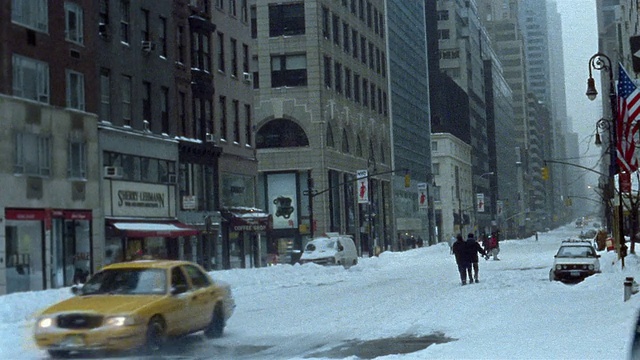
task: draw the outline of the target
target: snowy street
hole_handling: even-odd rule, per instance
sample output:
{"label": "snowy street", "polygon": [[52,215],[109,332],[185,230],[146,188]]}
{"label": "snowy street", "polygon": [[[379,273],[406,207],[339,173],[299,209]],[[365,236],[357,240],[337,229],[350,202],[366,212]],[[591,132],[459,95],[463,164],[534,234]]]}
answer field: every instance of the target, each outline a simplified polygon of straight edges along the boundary
{"label": "snowy street", "polygon": [[[623,302],[623,283],[626,276],[640,277],[640,266],[634,254],[626,258],[626,268],[622,270],[613,253],[601,252],[601,272],[576,285],[549,282],[549,270],[561,240],[579,235],[580,229],[570,226],[539,235],[539,239],[507,240],[500,242],[500,261],[480,259],[480,284],[461,286],[454,258],[446,243],[399,253],[383,253],[377,258],[361,258],[358,265],[346,270],[339,267],[323,267],[312,264],[211,272],[213,277],[231,284],[237,307],[221,339],[207,340],[200,334],[188,336],[167,353],[166,359],[322,359],[327,358],[358,359],[626,359],[640,301],[640,293]],[[69,288],[36,292],[0,296],[0,359],[44,359],[47,353],[36,349],[32,339],[33,316],[41,309],[71,295]],[[407,354],[388,354],[390,349]]]}

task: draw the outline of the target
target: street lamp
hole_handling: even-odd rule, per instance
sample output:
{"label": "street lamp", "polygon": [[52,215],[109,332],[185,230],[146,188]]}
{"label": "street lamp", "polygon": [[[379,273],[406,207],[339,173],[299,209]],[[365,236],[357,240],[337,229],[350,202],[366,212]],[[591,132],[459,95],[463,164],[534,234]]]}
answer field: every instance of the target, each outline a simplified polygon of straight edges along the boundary
{"label": "street lamp", "polygon": [[[609,130],[609,153],[610,157],[609,170],[609,186],[611,191],[610,195],[613,199],[615,188],[615,174],[619,173],[619,168],[616,155],[617,151],[616,146],[617,138],[615,123],[618,117],[616,93],[611,59],[603,53],[598,52],[591,57],[588,64],[589,72],[589,77],[587,81],[587,88],[586,95],[592,102],[596,98],[598,93],[595,87],[595,82],[592,76],[592,69],[607,71],[609,79],[609,96],[611,115],[611,120],[603,119],[598,120],[596,124],[597,128],[605,129]],[[618,192],[619,199],[618,210],[618,237],[617,241],[620,246],[620,256],[622,260],[622,266],[624,267],[624,254],[626,254],[626,246],[624,240],[624,236],[623,205],[621,188]],[[597,133],[596,142],[601,142]]]}

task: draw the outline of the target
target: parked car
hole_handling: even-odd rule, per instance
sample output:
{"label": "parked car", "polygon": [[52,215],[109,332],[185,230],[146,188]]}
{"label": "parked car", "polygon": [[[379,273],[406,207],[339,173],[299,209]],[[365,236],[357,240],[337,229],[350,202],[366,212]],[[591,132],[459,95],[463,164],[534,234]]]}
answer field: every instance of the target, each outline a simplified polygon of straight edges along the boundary
{"label": "parked car", "polygon": [[329,233],[325,236],[314,239],[306,245],[299,262],[303,264],[312,262],[317,264],[328,265],[341,265],[347,268],[351,266],[356,265],[358,261],[358,257],[354,241],[351,236],[345,235],[340,235],[336,233]]}
{"label": "parked car", "polygon": [[580,240],[567,240],[562,242],[554,258],[553,266],[549,274],[550,281],[574,282],[578,282],[583,280],[587,277],[600,272],[600,265],[599,260],[600,256],[590,241]]}
{"label": "parked car", "polygon": [[40,313],[36,321],[34,336],[37,346],[48,351],[52,357],[65,357],[74,352],[142,349],[152,353],[158,353],[167,339],[201,331],[209,338],[221,337],[227,321],[234,311],[235,303],[228,284],[215,281],[197,264],[185,261],[157,260],[141,260],[108,265],[91,277],[84,285],[71,287],[76,296],[53,305]]}

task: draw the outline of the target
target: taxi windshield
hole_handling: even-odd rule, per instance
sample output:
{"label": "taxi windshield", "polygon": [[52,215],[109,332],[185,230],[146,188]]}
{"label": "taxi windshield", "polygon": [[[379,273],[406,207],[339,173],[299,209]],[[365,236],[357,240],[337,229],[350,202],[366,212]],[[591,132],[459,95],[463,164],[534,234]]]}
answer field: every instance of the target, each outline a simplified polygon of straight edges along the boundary
{"label": "taxi windshield", "polygon": [[129,269],[113,269],[101,271],[94,276],[83,286],[81,294],[84,295],[107,294],[130,294],[134,295],[141,294],[163,294],[167,292],[166,275],[166,271],[159,269],[145,269],[131,268]]}

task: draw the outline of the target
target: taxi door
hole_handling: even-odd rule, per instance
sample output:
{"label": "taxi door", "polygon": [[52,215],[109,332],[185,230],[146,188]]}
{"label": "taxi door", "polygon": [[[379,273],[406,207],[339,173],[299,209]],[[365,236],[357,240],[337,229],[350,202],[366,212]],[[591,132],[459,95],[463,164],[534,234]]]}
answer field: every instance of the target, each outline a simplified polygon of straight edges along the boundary
{"label": "taxi door", "polygon": [[216,301],[219,296],[217,287],[213,284],[205,273],[197,267],[192,265],[184,265],[183,267],[191,283],[192,288],[194,292],[192,304],[194,316],[191,331],[194,331],[204,329],[209,323],[212,317]]}
{"label": "taxi door", "polygon": [[189,333],[191,329],[192,318],[195,317],[193,313],[194,309],[192,305],[194,296],[194,290],[191,286],[186,275],[180,267],[174,267],[170,269],[171,280],[170,289],[171,294],[169,300],[171,304],[170,309],[166,315],[169,334],[182,334]]}

